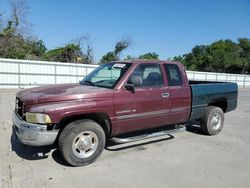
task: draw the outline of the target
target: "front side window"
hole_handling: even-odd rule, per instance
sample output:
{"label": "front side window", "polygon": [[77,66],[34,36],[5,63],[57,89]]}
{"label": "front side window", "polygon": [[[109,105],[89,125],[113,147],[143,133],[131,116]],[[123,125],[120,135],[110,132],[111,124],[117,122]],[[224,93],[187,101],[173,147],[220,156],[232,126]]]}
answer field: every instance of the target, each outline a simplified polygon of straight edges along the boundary
{"label": "front side window", "polygon": [[170,86],[181,86],[183,83],[182,76],[178,66],[174,64],[164,64],[165,69],[167,74],[168,84]]}
{"label": "front side window", "polygon": [[86,85],[90,85],[98,87],[110,88],[114,88],[119,81],[131,65],[131,63],[120,63],[112,62],[110,63],[106,63],[100,66],[93,71],[89,74],[82,80],[81,79],[80,84]]}
{"label": "front side window", "polygon": [[151,63],[147,63],[143,64],[139,64],[137,67],[133,72],[129,78],[128,82],[129,84],[133,84],[136,86],[134,87],[138,87],[157,86],[162,86],[163,84],[163,80],[161,70],[159,64]]}

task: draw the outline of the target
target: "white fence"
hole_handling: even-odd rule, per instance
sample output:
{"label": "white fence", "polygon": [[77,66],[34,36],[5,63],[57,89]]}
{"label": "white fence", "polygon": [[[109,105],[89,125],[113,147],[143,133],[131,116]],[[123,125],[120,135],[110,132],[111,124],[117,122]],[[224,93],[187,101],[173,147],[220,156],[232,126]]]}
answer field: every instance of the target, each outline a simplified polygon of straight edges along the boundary
{"label": "white fence", "polygon": [[[68,83],[77,83],[85,76],[99,65],[90,65],[67,63],[52,62],[40,61],[22,60],[4,59],[0,58],[0,88],[26,88],[31,87],[51,84]],[[217,81],[235,82],[241,87],[245,87],[250,86],[250,75],[233,74],[217,73],[207,72],[187,71],[188,78],[191,80]]]}
{"label": "white fence", "polygon": [[51,62],[43,61],[19,60],[8,59],[4,59],[0,58],[0,88],[24,88],[45,85],[51,84],[68,83],[76,83],[93,70],[98,66],[96,65],[88,65],[68,63]]}
{"label": "white fence", "polygon": [[187,71],[187,75],[189,80],[210,81],[214,81],[229,82],[233,82],[237,83],[239,87],[244,87],[242,88],[249,87],[250,87],[250,75],[238,74],[219,73],[211,72],[205,72],[191,71]]}

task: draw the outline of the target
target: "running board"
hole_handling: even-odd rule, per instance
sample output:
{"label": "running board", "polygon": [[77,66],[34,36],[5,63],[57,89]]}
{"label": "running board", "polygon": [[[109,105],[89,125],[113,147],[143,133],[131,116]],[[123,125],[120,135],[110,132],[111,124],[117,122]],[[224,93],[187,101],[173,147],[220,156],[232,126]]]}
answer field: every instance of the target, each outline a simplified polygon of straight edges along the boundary
{"label": "running board", "polygon": [[186,130],[186,126],[182,125],[184,126],[179,126],[178,128],[167,130],[156,132],[148,134],[138,135],[140,136],[135,136],[124,138],[123,138],[114,137],[110,140],[115,143],[120,144],[131,142],[147,139],[161,136],[167,135],[178,132],[184,131]]}

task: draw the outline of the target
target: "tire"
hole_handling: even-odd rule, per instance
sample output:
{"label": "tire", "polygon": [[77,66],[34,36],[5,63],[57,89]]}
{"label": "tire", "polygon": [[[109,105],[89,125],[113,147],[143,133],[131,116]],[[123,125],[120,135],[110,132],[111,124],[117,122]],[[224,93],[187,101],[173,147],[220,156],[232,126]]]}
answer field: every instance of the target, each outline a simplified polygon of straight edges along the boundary
{"label": "tire", "polygon": [[73,166],[82,166],[90,164],[94,162],[101,154],[105,146],[105,135],[104,131],[100,125],[94,121],[85,119],[87,120],[78,120],[69,124],[64,128],[59,137],[58,143],[60,151],[62,155],[66,162]]}
{"label": "tire", "polygon": [[224,123],[224,113],[222,109],[218,107],[214,106],[208,106],[207,110],[204,116],[201,120],[201,126],[202,132],[208,135],[216,135],[222,130]]}

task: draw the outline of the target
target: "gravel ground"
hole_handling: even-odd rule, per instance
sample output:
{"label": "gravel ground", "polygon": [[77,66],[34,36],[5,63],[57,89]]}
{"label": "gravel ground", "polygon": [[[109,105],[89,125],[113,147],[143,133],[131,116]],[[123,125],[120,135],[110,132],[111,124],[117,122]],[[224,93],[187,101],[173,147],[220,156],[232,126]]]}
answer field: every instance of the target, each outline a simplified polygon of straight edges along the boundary
{"label": "gravel ground", "polygon": [[225,124],[221,133],[216,136],[206,136],[201,134],[199,128],[191,128],[187,131],[179,133],[173,134],[173,137],[162,137],[129,144],[111,146],[106,149],[98,160],[93,164],[83,167],[70,167],[63,161],[58,150],[53,147],[31,147],[22,145],[12,136],[11,129],[11,114],[14,107],[15,94],[16,90],[0,90],[0,104],[2,108],[0,110],[0,158],[0,187],[33,187],[37,188],[42,187],[100,187],[104,188],[117,187],[121,188],[126,187],[132,188],[137,187],[149,188],[156,187],[174,187],[178,188],[182,187],[199,188],[213,187],[238,188],[250,188],[250,134],[250,89],[241,89],[239,93],[238,109],[225,115]]}

